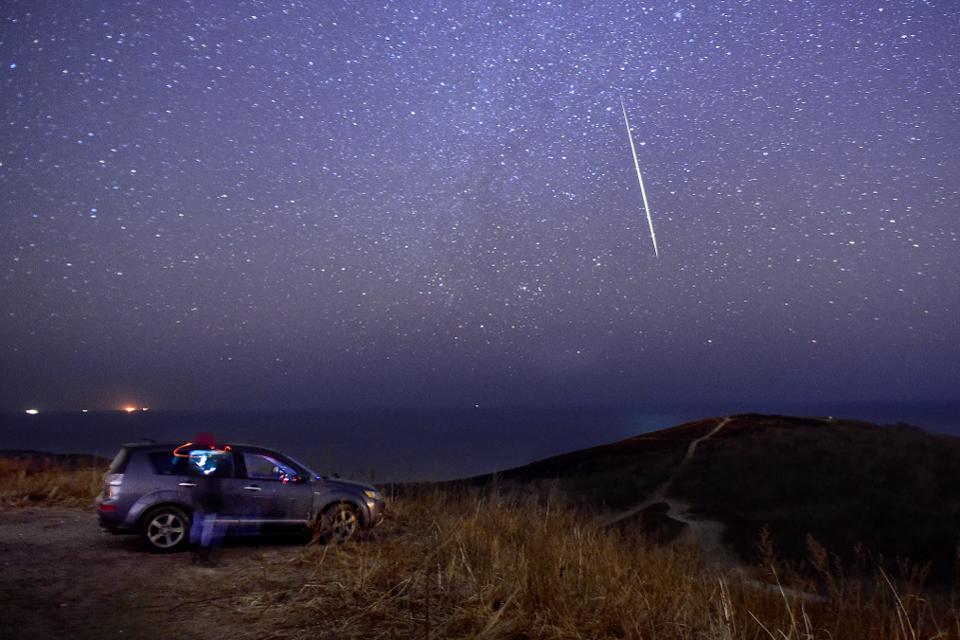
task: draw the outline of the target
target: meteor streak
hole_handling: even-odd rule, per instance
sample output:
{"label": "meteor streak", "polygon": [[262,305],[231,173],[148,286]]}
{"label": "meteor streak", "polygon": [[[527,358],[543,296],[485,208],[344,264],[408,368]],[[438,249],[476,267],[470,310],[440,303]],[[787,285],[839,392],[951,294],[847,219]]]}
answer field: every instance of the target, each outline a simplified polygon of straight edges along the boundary
{"label": "meteor streak", "polygon": [[630,126],[624,102],[621,95],[620,100],[634,163],[641,191],[643,203],[649,227],[651,237],[656,257],[659,258],[658,246],[644,184],[637,156]]}

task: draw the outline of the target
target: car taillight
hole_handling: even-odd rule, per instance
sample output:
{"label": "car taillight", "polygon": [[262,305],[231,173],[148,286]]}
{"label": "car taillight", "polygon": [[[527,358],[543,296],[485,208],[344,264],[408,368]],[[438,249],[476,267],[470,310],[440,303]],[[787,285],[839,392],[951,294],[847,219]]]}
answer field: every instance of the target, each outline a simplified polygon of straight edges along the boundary
{"label": "car taillight", "polygon": [[108,474],[105,478],[106,492],[108,498],[114,498],[118,496],[120,492],[120,487],[122,484],[123,474]]}

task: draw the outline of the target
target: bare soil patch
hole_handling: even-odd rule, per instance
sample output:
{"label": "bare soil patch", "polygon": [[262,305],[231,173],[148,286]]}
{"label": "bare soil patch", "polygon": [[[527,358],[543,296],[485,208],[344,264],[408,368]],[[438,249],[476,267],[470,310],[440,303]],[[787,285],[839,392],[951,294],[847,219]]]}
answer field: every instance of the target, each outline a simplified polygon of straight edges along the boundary
{"label": "bare soil patch", "polygon": [[[274,635],[267,625],[258,623],[251,601],[261,593],[257,579],[277,565],[292,578],[297,574],[289,562],[302,553],[302,546],[279,541],[254,548],[250,542],[233,542],[218,551],[216,567],[193,565],[190,553],[155,555],[141,551],[137,536],[114,536],[101,531],[91,510],[53,507],[36,507],[0,511],[0,637],[8,639],[58,637],[81,638],[225,638],[268,638]],[[237,610],[250,609],[253,615],[237,617]]]}

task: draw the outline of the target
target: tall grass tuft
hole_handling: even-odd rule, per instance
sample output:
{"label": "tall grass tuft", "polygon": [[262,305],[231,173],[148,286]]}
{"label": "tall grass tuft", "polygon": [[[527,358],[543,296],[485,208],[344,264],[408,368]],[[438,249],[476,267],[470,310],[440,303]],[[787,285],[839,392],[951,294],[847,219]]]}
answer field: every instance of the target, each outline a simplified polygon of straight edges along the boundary
{"label": "tall grass tuft", "polygon": [[43,506],[90,506],[102,486],[105,469],[99,466],[79,469],[65,469],[50,465],[36,465],[20,460],[0,458],[0,504],[10,507],[18,507],[34,505]]}

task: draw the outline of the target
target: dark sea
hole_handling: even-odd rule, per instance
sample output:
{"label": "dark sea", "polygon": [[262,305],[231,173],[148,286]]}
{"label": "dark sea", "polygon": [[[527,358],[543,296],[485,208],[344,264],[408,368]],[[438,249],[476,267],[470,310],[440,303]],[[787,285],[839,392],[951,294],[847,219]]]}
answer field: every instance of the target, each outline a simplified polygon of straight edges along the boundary
{"label": "dark sea", "polygon": [[43,412],[33,416],[22,413],[0,413],[0,449],[26,449],[63,453],[90,453],[112,458],[122,443],[145,439],[185,442],[202,432],[211,432],[219,442],[251,443],[276,448],[296,458],[321,473],[378,482],[453,479],[509,469],[541,458],[611,442],[700,418],[746,411],[795,415],[815,415],[862,419],[882,424],[907,423],[932,431],[960,436],[960,402],[944,403],[920,403],[770,407],[706,407],[655,412],[602,409],[475,409],[375,411],[191,412],[153,410],[146,412]]}

